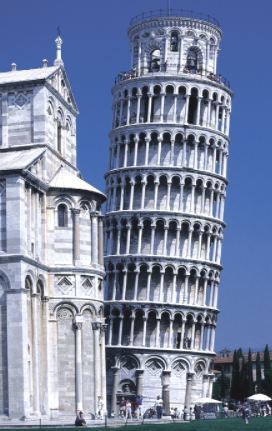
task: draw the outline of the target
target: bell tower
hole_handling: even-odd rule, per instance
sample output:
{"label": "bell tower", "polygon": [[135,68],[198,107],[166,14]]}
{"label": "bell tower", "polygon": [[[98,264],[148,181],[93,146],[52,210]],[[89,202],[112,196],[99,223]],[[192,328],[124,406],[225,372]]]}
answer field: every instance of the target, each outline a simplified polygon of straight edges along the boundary
{"label": "bell tower", "polygon": [[218,22],[211,17],[178,10],[160,10],[132,18],[128,33],[131,45],[131,70],[118,75],[113,90],[113,126],[110,135],[110,163],[106,178],[108,199],[106,217],[106,313],[108,321],[107,350],[109,381],[108,396],[112,411],[117,412],[121,396],[132,397],[142,394],[145,407],[152,405],[157,395],[163,396],[165,414],[169,413],[170,405],[179,408],[190,407],[201,396],[212,396],[214,344],[218,310],[218,294],[221,269],[221,250],[223,237],[230,116],[232,94],[228,82],[217,71],[217,60],[222,33]]}

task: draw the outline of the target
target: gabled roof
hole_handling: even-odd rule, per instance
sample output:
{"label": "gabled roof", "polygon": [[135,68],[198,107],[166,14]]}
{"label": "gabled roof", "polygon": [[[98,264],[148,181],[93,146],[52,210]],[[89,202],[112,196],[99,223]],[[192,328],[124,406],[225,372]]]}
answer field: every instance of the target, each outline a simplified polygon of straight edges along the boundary
{"label": "gabled roof", "polygon": [[[68,79],[66,71],[62,65],[57,65],[59,66],[44,67],[32,69],[23,70],[19,70],[4,72],[0,73],[0,85],[6,85],[16,83],[30,82],[35,81],[44,80],[48,80],[54,76],[57,72],[61,71],[67,87],[69,91],[69,93],[73,107],[77,112],[78,110],[72,91],[70,83]],[[49,82],[50,86],[52,84]]]}
{"label": "gabled roof", "polygon": [[0,85],[12,83],[29,81],[46,79],[52,75],[58,70],[60,66],[54,66],[50,67],[45,67],[33,69],[25,70],[20,70],[4,72],[0,73]]}
{"label": "gabled roof", "polygon": [[101,195],[106,200],[106,196],[100,191],[85,181],[79,178],[79,177],[72,173],[67,171],[63,166],[61,166],[51,181],[50,180],[49,186],[50,188],[65,189],[65,190],[70,189],[90,192]]}
{"label": "gabled roof", "polygon": [[40,157],[45,150],[45,148],[34,148],[26,149],[25,146],[22,150],[18,149],[10,151],[1,151],[0,158],[0,171],[21,170],[26,169]]}

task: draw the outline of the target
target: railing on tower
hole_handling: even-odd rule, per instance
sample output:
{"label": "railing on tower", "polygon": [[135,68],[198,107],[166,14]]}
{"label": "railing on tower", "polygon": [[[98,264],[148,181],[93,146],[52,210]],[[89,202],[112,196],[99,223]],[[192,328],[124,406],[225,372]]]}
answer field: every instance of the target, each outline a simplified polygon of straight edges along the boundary
{"label": "railing on tower", "polygon": [[138,15],[132,18],[130,22],[130,26],[133,26],[143,21],[148,20],[155,18],[166,17],[182,17],[185,19],[193,19],[202,20],[214,25],[220,27],[219,21],[209,15],[204,14],[196,12],[191,10],[177,9],[170,8],[168,9],[161,9],[148,11]]}
{"label": "railing on tower", "polygon": [[[160,76],[167,76],[171,75],[171,71],[167,72],[162,67],[157,71],[151,70],[150,68],[147,70],[143,70],[139,75],[135,69],[128,70],[130,71],[120,72],[116,77],[114,83],[116,84],[122,81],[129,80],[145,74],[145,73],[149,73],[151,74],[160,72]],[[202,70],[193,71],[189,71],[185,67],[182,73],[187,74],[199,75],[202,78],[206,78],[214,82],[216,82],[225,86],[230,89],[230,81],[226,78],[224,77],[220,74],[215,74],[210,72],[206,72]]]}

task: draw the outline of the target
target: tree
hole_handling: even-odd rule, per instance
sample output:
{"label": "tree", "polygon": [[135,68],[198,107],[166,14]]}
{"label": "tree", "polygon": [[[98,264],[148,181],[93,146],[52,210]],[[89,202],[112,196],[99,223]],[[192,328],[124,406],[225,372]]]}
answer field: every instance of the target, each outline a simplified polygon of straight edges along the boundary
{"label": "tree", "polygon": [[244,398],[246,398],[254,393],[253,374],[252,360],[252,356],[251,349],[249,348],[247,361],[244,365],[243,375],[244,383],[243,381],[244,393]]}
{"label": "tree", "polygon": [[223,365],[221,372],[221,374],[217,379],[213,386],[213,398],[223,400],[225,400],[229,398],[230,384],[230,379],[225,374],[224,367]]}
{"label": "tree", "polygon": [[271,367],[270,354],[269,350],[268,345],[265,346],[264,355],[264,390],[266,394],[266,395],[271,396],[272,394],[272,371]]}
{"label": "tree", "polygon": [[260,393],[263,391],[262,378],[261,367],[260,354],[261,353],[257,352],[256,359],[256,376],[255,387],[255,391],[256,393]]}
{"label": "tree", "polygon": [[231,384],[230,397],[233,399],[242,401],[244,399],[245,395],[245,381],[246,371],[245,362],[242,350],[240,347],[239,349],[234,351],[232,369],[232,379]]}

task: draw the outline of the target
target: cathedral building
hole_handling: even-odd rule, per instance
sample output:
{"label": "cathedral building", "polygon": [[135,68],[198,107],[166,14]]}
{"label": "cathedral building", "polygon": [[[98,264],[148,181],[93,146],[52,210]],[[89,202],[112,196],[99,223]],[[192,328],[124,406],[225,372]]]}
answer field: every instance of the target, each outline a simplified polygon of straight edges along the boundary
{"label": "cathedral building", "polygon": [[217,71],[217,62],[222,34],[221,28],[213,18],[195,14],[186,15],[183,11],[161,10],[135,17],[131,22],[128,33],[131,46],[131,69],[118,75],[113,88],[113,123],[110,135],[110,160],[106,179],[108,200],[105,219],[106,255],[105,310],[108,326],[106,339],[108,394],[108,408],[117,414],[122,396],[134,400],[136,395],[143,395],[144,408],[151,407],[158,395],[163,396],[165,413],[169,414],[170,407],[188,408],[200,397],[211,396],[214,375],[213,370],[215,333],[218,313],[218,294],[221,269],[221,251],[224,227],[224,209],[227,181],[227,162],[229,151],[229,131],[232,93],[228,82]]}
{"label": "cathedral building", "polygon": [[84,409],[86,413],[95,413],[99,400],[105,400],[105,355],[102,281],[104,276],[103,255],[103,226],[100,207],[106,198],[103,194],[82,179],[76,165],[76,119],[78,111],[64,67],[61,55],[62,40],[59,36],[56,40],[56,59],[53,66],[48,66],[46,59],[40,68],[28,70],[18,70],[13,63],[11,71],[0,73],[0,206],[1,210],[0,249],[0,414],[15,417],[47,416],[52,417]]}

